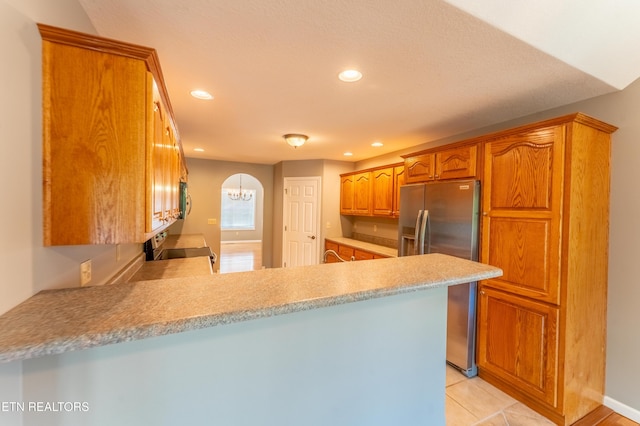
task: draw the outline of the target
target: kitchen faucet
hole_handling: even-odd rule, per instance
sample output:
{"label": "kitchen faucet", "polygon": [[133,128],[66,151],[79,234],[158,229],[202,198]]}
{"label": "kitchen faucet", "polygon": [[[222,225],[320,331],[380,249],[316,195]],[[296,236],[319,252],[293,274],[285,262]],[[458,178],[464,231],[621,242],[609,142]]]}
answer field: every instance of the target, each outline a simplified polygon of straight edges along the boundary
{"label": "kitchen faucet", "polygon": [[327,263],[327,255],[330,254],[334,255],[336,258],[342,262],[354,261],[355,260],[355,256],[350,256],[352,257],[348,260],[346,260],[339,256],[339,255],[335,250],[329,249],[324,252],[323,263]]}

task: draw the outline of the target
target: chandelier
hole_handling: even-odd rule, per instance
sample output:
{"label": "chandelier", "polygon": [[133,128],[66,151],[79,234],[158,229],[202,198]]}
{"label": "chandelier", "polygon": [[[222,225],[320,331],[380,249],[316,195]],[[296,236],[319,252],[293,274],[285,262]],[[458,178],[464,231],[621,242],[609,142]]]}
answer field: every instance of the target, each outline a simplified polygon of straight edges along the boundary
{"label": "chandelier", "polygon": [[251,200],[252,196],[253,195],[251,191],[245,190],[242,189],[242,173],[239,176],[240,181],[239,184],[239,189],[228,189],[228,197],[232,200],[238,200],[247,201]]}

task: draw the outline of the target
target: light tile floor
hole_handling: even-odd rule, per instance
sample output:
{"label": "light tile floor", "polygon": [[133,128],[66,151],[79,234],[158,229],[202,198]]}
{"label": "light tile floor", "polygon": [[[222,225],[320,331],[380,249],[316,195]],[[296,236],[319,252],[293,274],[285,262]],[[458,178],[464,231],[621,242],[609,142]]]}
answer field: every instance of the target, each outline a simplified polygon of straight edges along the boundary
{"label": "light tile floor", "polygon": [[508,395],[478,377],[468,378],[456,370],[447,365],[446,384],[446,426],[553,426],[554,424],[550,421]]}

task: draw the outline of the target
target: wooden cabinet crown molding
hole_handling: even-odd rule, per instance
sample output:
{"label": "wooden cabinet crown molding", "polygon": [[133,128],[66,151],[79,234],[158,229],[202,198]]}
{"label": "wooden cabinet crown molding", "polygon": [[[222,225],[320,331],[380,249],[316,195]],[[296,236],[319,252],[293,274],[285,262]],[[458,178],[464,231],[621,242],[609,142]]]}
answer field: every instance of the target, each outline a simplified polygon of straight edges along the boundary
{"label": "wooden cabinet crown molding", "polygon": [[374,172],[374,171],[392,167],[400,166],[404,166],[404,162],[397,162],[395,163],[382,165],[363,169],[359,169],[354,171],[343,173],[338,176],[342,177],[349,176],[362,173],[369,172]]}
{"label": "wooden cabinet crown molding", "polygon": [[552,127],[573,122],[575,123],[582,124],[609,134],[613,133],[618,129],[617,127],[592,117],[580,112],[570,114],[540,121],[512,128],[497,131],[471,138],[461,140],[456,142],[401,155],[401,157],[405,159],[452,148],[475,144],[482,144],[491,140],[501,138],[508,137],[520,134],[526,134],[530,132],[539,130],[546,127]]}

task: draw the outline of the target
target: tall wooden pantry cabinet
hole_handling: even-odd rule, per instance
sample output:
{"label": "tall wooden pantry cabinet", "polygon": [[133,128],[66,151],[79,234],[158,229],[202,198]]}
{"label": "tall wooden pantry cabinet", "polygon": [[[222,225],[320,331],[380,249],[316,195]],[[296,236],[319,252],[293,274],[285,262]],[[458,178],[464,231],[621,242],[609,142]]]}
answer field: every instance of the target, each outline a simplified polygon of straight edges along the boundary
{"label": "tall wooden pantry cabinet", "polygon": [[617,128],[579,113],[491,135],[484,140],[483,212],[481,261],[502,268],[504,276],[479,283],[478,364],[480,377],[512,395],[560,425],[570,425],[602,404],[604,396],[606,329],[610,157],[610,136]]}

